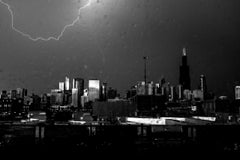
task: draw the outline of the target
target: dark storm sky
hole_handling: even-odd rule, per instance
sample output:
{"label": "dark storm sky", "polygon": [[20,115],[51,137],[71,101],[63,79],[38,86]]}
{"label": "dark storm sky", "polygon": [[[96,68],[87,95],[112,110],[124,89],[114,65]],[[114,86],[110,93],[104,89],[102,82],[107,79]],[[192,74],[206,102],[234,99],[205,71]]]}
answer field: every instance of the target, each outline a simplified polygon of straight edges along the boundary
{"label": "dark storm sky", "polygon": [[[58,88],[58,81],[63,81],[65,76],[74,77],[82,77],[86,79],[98,78],[121,91],[122,93],[138,81],[143,80],[143,56],[149,56],[148,67],[148,79],[157,82],[162,75],[175,86],[178,82],[182,48],[187,47],[191,70],[192,88],[197,88],[200,74],[205,74],[207,79],[208,87],[219,95],[233,93],[232,86],[240,80],[240,11],[240,1],[236,0],[92,0],[92,4],[81,11],[80,19],[74,26],[67,29],[60,41],[34,42],[22,36],[11,29],[11,16],[6,6],[0,4],[0,89],[13,89],[17,87],[24,87],[37,93],[49,92],[51,88]],[[78,8],[82,5],[79,0],[2,0],[11,5],[15,14],[15,27],[33,37],[42,37],[57,36],[65,24],[70,24],[78,15]]]}

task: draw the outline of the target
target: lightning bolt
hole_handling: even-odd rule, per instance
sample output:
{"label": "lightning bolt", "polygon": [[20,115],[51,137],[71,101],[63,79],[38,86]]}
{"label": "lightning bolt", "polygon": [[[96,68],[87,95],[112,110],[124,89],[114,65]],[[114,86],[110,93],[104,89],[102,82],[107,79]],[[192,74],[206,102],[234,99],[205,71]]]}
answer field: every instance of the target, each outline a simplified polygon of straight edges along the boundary
{"label": "lightning bolt", "polygon": [[14,26],[14,15],[13,10],[12,10],[10,5],[2,0],[0,0],[0,3],[6,6],[9,12],[10,12],[11,18],[11,27],[14,31],[18,33],[24,37],[25,37],[33,41],[48,41],[52,40],[59,41],[63,35],[64,33],[68,28],[73,26],[79,21],[80,17],[81,10],[91,5],[92,1],[93,0],[88,0],[88,3],[82,7],[80,8],[79,8],[78,12],[78,16],[71,24],[65,25],[63,29],[61,30],[60,34],[56,37],[50,37],[46,38],[40,37],[34,38],[30,35],[21,31]]}

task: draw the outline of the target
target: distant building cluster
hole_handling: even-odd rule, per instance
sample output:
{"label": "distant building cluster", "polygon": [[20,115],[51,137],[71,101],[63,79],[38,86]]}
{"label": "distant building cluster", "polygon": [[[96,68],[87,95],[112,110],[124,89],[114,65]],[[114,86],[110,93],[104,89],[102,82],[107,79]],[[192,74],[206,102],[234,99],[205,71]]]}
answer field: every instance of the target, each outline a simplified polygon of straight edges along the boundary
{"label": "distant building cluster", "polygon": [[[46,94],[45,95],[46,98],[44,98],[47,105],[48,117],[56,117],[56,115],[63,114],[63,117],[71,117],[70,114],[77,111],[86,112],[91,112],[92,114],[93,105],[94,103],[99,102],[105,102],[111,99],[113,99],[117,98],[118,94],[117,95],[117,90],[107,86],[107,83],[101,83],[101,81],[97,79],[92,79],[88,80],[87,86],[85,89],[85,83],[84,79],[80,78],[73,78],[72,83],[70,83],[70,79],[66,76],[64,82],[59,82],[59,88],[57,89],[52,89],[50,93]],[[66,116],[65,113],[69,114]],[[79,116],[77,119],[79,120]]]}
{"label": "distant building cluster", "polygon": [[152,81],[146,83],[146,81],[140,81],[127,92],[127,99],[134,103],[136,107],[136,116],[150,116],[154,117],[163,116],[190,116],[194,115],[209,116],[213,116],[225,114],[239,114],[240,101],[240,86],[236,86],[235,91],[236,95],[235,100],[231,102],[227,97],[223,97],[221,96],[217,98],[214,94],[208,91],[206,79],[205,75],[199,75],[199,85],[196,89],[192,89],[191,85],[190,70],[187,59],[187,51],[184,47],[182,57],[182,63],[179,68],[179,85],[172,85],[168,82],[162,77],[159,82],[155,83]]}
{"label": "distant building cluster", "polygon": [[82,115],[81,113],[87,113],[92,116],[97,120],[118,117],[126,117],[130,116],[141,117],[150,117],[173,116],[183,117],[190,116],[217,116],[225,120],[230,118],[228,117],[239,115],[240,101],[240,86],[235,86],[235,98],[233,101],[225,96],[216,97],[213,93],[209,92],[205,75],[199,75],[199,84],[196,89],[192,89],[191,85],[190,68],[188,64],[187,50],[184,47],[182,54],[182,62],[179,68],[179,84],[173,85],[163,77],[158,82],[154,83],[153,81],[147,82],[146,66],[148,58],[144,57],[145,64],[144,73],[144,81],[140,81],[138,82],[128,90],[125,97],[121,99],[116,89],[110,88],[106,82],[102,82],[98,79],[91,79],[86,82],[83,78],[73,78],[71,81],[69,77],[65,77],[65,81],[59,82],[57,89],[53,89],[48,93],[43,94],[40,96],[34,94],[28,95],[26,89],[19,88],[8,92],[4,90],[1,92],[0,99],[0,118],[3,119],[31,118],[28,113],[32,111],[36,111],[40,110],[46,112],[47,119],[52,120],[69,120],[71,119],[80,120]]}
{"label": "distant building cluster", "polygon": [[57,89],[52,89],[50,94],[49,92],[48,97],[50,97],[50,105],[65,105],[73,107],[79,109],[84,109],[86,108],[88,103],[90,102],[90,103],[98,101],[106,101],[109,99],[115,99],[117,96],[117,90],[111,88],[111,87],[107,88],[107,83],[101,83],[100,80],[94,79],[88,80],[88,84],[87,88],[84,88],[84,79],[80,78],[74,78],[71,85],[69,77],[65,77],[65,82],[59,82],[59,88]]}
{"label": "distant building cluster", "polygon": [[18,88],[15,90],[7,91],[5,90],[1,91],[0,98],[0,120],[4,120],[19,119],[26,118],[29,108],[29,106],[31,106],[34,100],[27,96],[27,91],[26,89]]}

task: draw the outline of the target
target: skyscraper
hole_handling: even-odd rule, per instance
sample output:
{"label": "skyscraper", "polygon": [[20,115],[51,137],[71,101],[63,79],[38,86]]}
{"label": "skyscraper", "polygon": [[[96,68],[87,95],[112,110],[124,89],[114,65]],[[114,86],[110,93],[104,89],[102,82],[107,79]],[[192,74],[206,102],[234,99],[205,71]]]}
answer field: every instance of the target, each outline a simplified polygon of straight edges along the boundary
{"label": "skyscraper", "polygon": [[154,89],[154,95],[161,95],[161,88],[159,83],[156,83]]}
{"label": "skyscraper", "polygon": [[178,100],[182,100],[183,98],[183,89],[182,85],[178,85],[176,91],[177,89],[177,96]]}
{"label": "skyscraper", "polygon": [[109,88],[107,92],[107,98],[110,99],[115,99],[117,96],[117,90],[110,87]]}
{"label": "skyscraper", "polygon": [[145,84],[144,82],[145,86],[145,93],[143,94],[147,95],[147,87],[148,89],[147,82],[147,63],[148,57],[145,56],[143,57],[144,61],[144,80]]}
{"label": "skyscraper", "polygon": [[180,67],[180,72],[179,83],[182,85],[184,90],[187,89],[191,89],[190,75],[190,71],[189,67],[187,63],[187,55],[186,48],[183,48],[182,63],[182,65]]}
{"label": "skyscraper", "polygon": [[162,87],[166,82],[165,78],[162,76],[160,80],[160,87]]}
{"label": "skyscraper", "polygon": [[17,98],[17,90],[11,90],[10,93],[10,98],[13,99]]}
{"label": "skyscraper", "polygon": [[80,104],[80,99],[81,97],[79,95],[79,90],[76,88],[72,88],[72,105],[76,108],[78,108]]}
{"label": "skyscraper", "polygon": [[89,80],[89,87],[88,85],[89,91],[88,93],[89,101],[93,101],[93,102],[97,100],[99,100],[100,96],[100,80]]}
{"label": "skyscraper", "polygon": [[170,90],[169,101],[175,101],[176,95],[176,88],[174,86],[170,86]]}
{"label": "skyscraper", "polygon": [[84,93],[84,79],[78,78],[74,78],[73,81],[73,87],[71,88],[76,89],[80,90],[79,91],[79,95],[82,96]]}
{"label": "skyscraper", "polygon": [[138,82],[137,87],[137,95],[146,95],[144,94],[148,91],[146,91],[146,86],[145,88],[146,85],[144,81],[140,81],[142,82]]}
{"label": "skyscraper", "polygon": [[64,91],[65,85],[65,83],[63,82],[59,82],[59,90]]}
{"label": "skyscraper", "polygon": [[153,82],[149,82],[147,85],[147,95],[153,95],[154,82],[153,84]]}
{"label": "skyscraper", "polygon": [[1,95],[1,99],[3,99],[8,98],[7,91],[6,90],[2,90]]}
{"label": "skyscraper", "polygon": [[203,93],[203,98],[205,99],[206,98],[207,88],[206,79],[204,75],[201,75],[200,78],[200,84],[199,88]]}
{"label": "skyscraper", "polygon": [[73,79],[72,98],[72,105],[77,108],[78,107],[82,106],[81,105],[81,96],[83,96],[84,92],[84,80],[80,78],[75,78]]}
{"label": "skyscraper", "polygon": [[70,79],[67,77],[65,77],[65,90],[68,90],[66,91],[70,90]]}
{"label": "skyscraper", "polygon": [[23,97],[27,96],[27,89],[21,88],[17,88],[17,97],[20,98],[25,98]]}
{"label": "skyscraper", "polygon": [[103,83],[101,86],[101,89],[100,98],[102,101],[106,101],[107,99],[107,83]]}
{"label": "skyscraper", "polygon": [[51,105],[63,105],[64,101],[64,95],[63,91],[62,91],[58,89],[53,89],[51,90],[50,101]]}

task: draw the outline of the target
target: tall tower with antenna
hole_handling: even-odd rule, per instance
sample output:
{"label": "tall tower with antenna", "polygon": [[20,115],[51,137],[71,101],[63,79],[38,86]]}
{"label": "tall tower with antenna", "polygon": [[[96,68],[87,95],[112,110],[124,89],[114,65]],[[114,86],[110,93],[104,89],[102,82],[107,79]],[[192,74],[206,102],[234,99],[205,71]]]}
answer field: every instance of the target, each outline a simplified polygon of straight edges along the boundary
{"label": "tall tower with antenna", "polygon": [[179,82],[183,87],[184,91],[186,89],[189,89],[190,91],[191,87],[190,72],[190,68],[187,61],[187,52],[186,48],[183,48],[182,55],[182,63],[180,67],[180,73]]}

